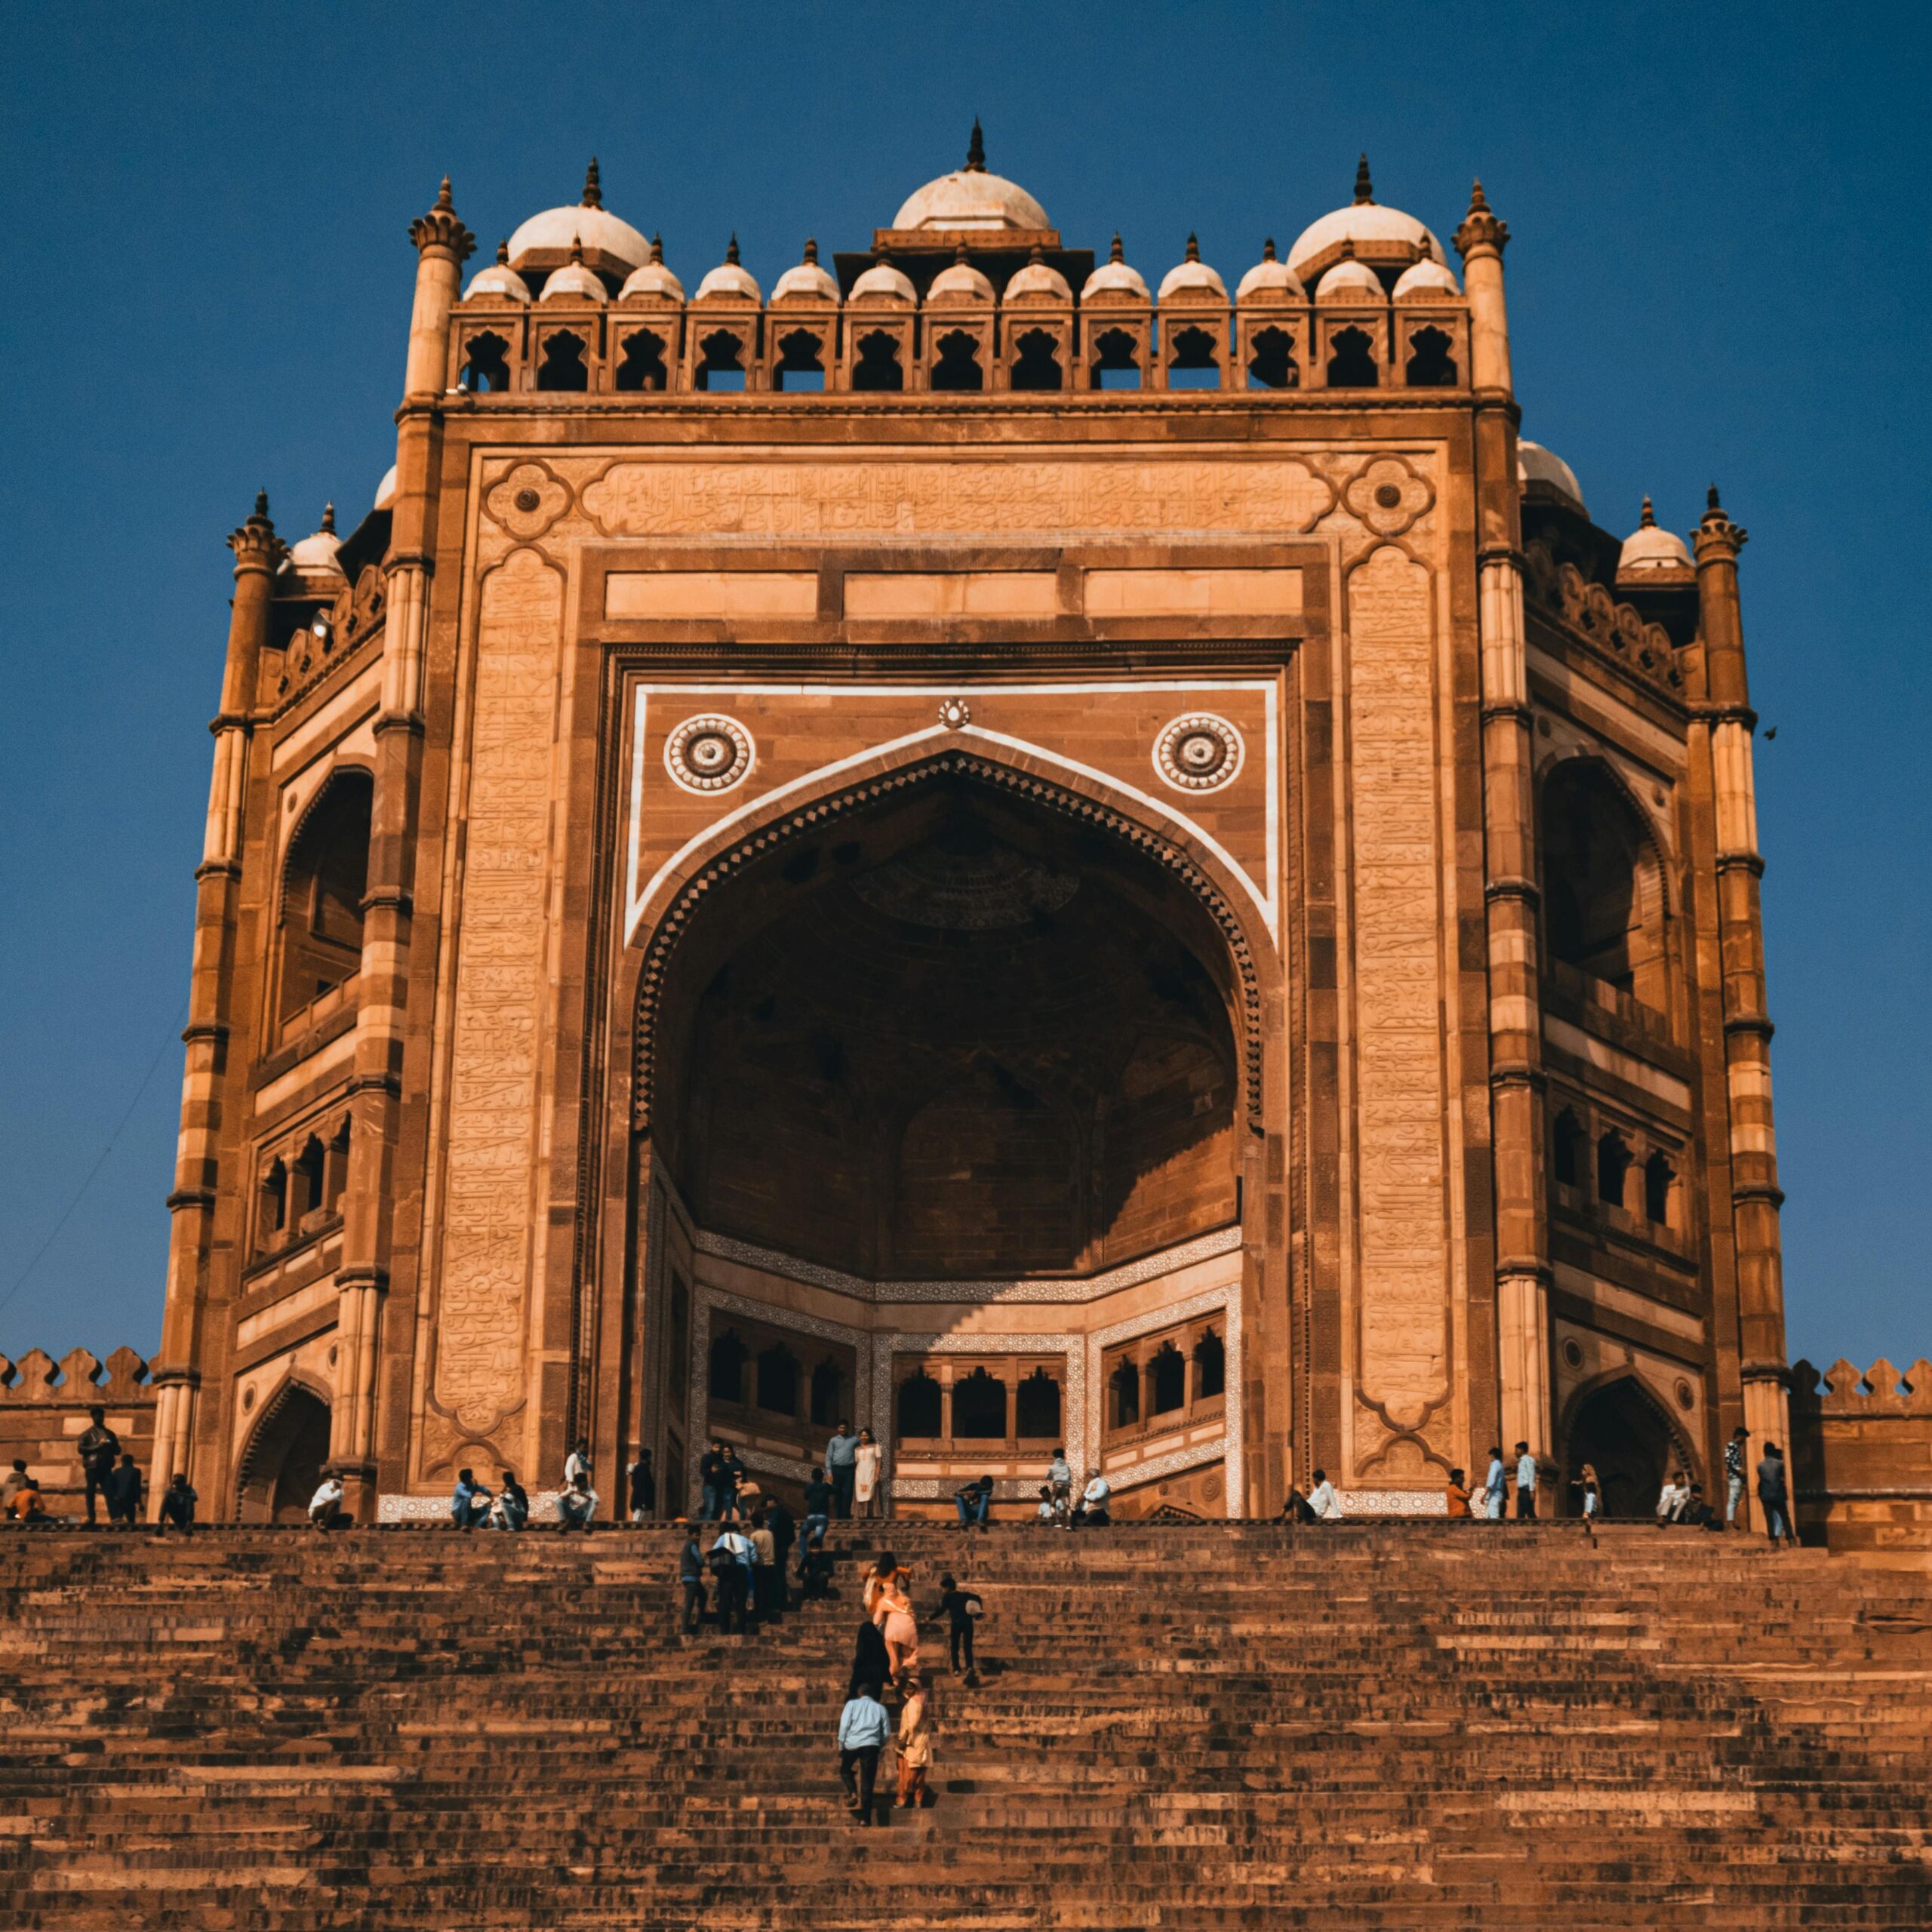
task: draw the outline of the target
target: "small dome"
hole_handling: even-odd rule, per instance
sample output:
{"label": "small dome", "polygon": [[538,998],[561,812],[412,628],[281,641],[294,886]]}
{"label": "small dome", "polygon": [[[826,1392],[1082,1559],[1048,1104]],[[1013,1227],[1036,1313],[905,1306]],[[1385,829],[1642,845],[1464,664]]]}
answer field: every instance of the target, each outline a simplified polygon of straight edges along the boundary
{"label": "small dome", "polygon": [[696,301],[720,298],[758,303],[762,300],[759,285],[740,264],[738,242],[734,232],[728,245],[724,262],[708,272],[700,281],[693,299]]}
{"label": "small dome", "polygon": [[1618,575],[1628,571],[1657,569],[1691,568],[1692,560],[1684,542],[1675,534],[1657,526],[1651,499],[1647,495],[1643,500],[1639,527],[1623,543],[1618,565]]}
{"label": "small dome", "polygon": [[1089,276],[1081,292],[1083,303],[1096,299],[1151,300],[1148,285],[1139,272],[1124,263],[1120,235],[1116,232],[1112,240],[1109,261],[1098,266]]}
{"label": "small dome", "polygon": [[986,171],[983,137],[976,118],[964,168],[928,183],[902,204],[891,225],[895,230],[1046,230],[1051,226],[1044,207],[1017,184]]}
{"label": "small dome", "polygon": [[838,301],[839,292],[836,280],[819,265],[817,246],[815,239],[808,239],[801,263],[783,272],[775,285],[771,298],[774,303],[788,300]]}
{"label": "small dome", "polygon": [[1383,285],[1371,268],[1350,257],[1346,257],[1322,275],[1316,293],[1316,301],[1323,303],[1380,303],[1384,298]]}
{"label": "small dome", "polygon": [[1432,301],[1460,296],[1460,291],[1454,275],[1447,267],[1426,256],[1416,261],[1398,277],[1393,291],[1393,298],[1397,303]]}
{"label": "small dome", "polygon": [[285,568],[303,575],[343,575],[337,556],[342,543],[335,532],[333,503],[326,505],[319,529],[295,543],[288,550]]}
{"label": "small dome", "polygon": [[1190,232],[1183,261],[1168,271],[1159,285],[1157,298],[1164,301],[1177,294],[1208,294],[1223,300],[1226,299],[1226,285],[1217,272],[1200,260],[1197,237]]}
{"label": "small dome", "polygon": [[995,298],[995,291],[989,279],[970,263],[963,243],[957,251],[955,260],[934,278],[928,291],[927,302],[967,301],[990,303]]}
{"label": "small dome", "polygon": [[392,463],[379,482],[374,499],[372,509],[380,511],[390,507],[395,501],[398,488],[398,472],[396,465]]}
{"label": "small dome", "polygon": [[663,264],[661,237],[654,236],[649,247],[649,260],[635,270],[623,283],[618,300],[660,298],[681,303],[684,301],[685,291],[681,280]]}
{"label": "small dome", "polygon": [[1353,204],[1322,217],[1302,232],[1288,252],[1289,266],[1304,279],[1325,268],[1344,244],[1353,242],[1358,252],[1368,259],[1399,262],[1418,250],[1438,263],[1447,263],[1441,243],[1421,222],[1400,211],[1374,203],[1365,155],[1358,165]]}
{"label": "small dome", "polygon": [[571,261],[552,272],[546,281],[540,300],[545,303],[561,300],[583,301],[601,305],[608,298],[605,286],[598,276],[584,265],[581,241],[574,242]]}
{"label": "small dome", "polygon": [[1004,294],[1006,301],[1032,300],[1071,302],[1072,293],[1069,283],[1058,271],[1044,261],[1042,251],[1035,245],[1027,264],[1010,278]]}
{"label": "small dome", "polygon": [[1236,290],[1236,301],[1251,300],[1300,301],[1306,300],[1306,290],[1292,271],[1277,259],[1274,241],[1271,236],[1265,242],[1263,258],[1243,275]]}
{"label": "small dome", "polygon": [[1540,445],[1525,438],[1518,441],[1519,484],[1526,494],[1539,486],[1567,500],[1567,504],[1587,515],[1587,509],[1575,473],[1563,460]]}
{"label": "small dome", "polygon": [[491,297],[528,303],[531,300],[529,288],[524,279],[509,266],[508,242],[500,242],[494,263],[482,269],[473,278],[463,297],[465,300]]}
{"label": "small dome", "polygon": [[594,158],[588,171],[583,199],[577,206],[550,209],[528,219],[512,233],[507,247],[511,266],[520,267],[531,254],[567,254],[574,242],[580,242],[588,254],[623,272],[641,265],[648,257],[648,247],[640,232],[603,209],[597,165]]}
{"label": "small dome", "polygon": [[854,281],[849,299],[854,301],[863,300],[882,300],[913,304],[917,301],[916,291],[909,278],[881,257],[875,260]]}

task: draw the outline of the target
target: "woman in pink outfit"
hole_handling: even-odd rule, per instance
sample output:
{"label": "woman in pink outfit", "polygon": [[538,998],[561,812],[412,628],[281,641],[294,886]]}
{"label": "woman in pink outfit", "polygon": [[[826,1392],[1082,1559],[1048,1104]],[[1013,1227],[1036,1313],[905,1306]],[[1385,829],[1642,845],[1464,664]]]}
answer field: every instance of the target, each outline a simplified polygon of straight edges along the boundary
{"label": "woman in pink outfit", "polygon": [[895,1684],[917,1663],[918,1644],[918,1626],[908,1589],[906,1574],[902,1568],[885,1580],[878,1596],[873,1620],[880,1628],[886,1644],[889,1667]]}

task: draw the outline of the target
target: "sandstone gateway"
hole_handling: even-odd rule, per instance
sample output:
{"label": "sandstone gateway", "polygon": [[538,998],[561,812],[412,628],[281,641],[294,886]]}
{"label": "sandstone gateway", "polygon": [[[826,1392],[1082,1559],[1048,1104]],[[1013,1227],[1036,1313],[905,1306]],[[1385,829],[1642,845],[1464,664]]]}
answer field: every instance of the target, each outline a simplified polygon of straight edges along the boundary
{"label": "sandstone gateway", "polygon": [[1164,275],[1064,240],[1030,194],[987,170],[977,134],[967,165],[919,189],[861,252],[804,257],[765,293],[730,249],[688,292],[658,243],[605,207],[594,164],[580,204],[535,215],[463,287],[473,239],[445,189],[411,232],[420,253],[395,466],[355,528],[284,545],[263,502],[242,527],[202,866],[163,1350],[154,1365],[153,1491],[185,1469],[214,1517],[286,1518],[331,1466],[362,1521],[441,1520],[455,1468],[513,1466],[545,1489],[582,1435],[607,1499],[640,1445],[679,1504],[713,1432],[781,1490],[842,1416],[888,1444],[894,1511],[928,1514],[983,1472],[1010,1509],[1056,1443],[1109,1473],[1121,1514],[1265,1515],[1320,1464],[1356,1515],[1440,1512],[1446,1472],[1526,1438],[1561,1509],[1586,1460],[1629,1512],[1679,1463],[1715,1488],[1729,1432],[1789,1439],[1738,528],[1712,497],[1689,546],[1644,518],[1621,542],[1592,521],[1571,470],[1517,432],[1503,267],[1507,232],[1477,188],[1451,251],[1358,177],[1353,201],[1227,278],[1174,236]]}

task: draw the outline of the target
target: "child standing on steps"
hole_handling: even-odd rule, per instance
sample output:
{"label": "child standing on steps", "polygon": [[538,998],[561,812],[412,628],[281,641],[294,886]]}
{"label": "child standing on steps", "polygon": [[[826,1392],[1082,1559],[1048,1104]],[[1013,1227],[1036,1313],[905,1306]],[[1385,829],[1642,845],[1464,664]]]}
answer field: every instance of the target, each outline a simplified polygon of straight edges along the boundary
{"label": "child standing on steps", "polygon": [[978,1593],[961,1589],[952,1574],[941,1576],[939,1610],[949,1620],[950,1668],[954,1675],[960,1675],[963,1660],[964,1681],[968,1687],[977,1687],[979,1683],[974,1656],[974,1623],[985,1606]]}

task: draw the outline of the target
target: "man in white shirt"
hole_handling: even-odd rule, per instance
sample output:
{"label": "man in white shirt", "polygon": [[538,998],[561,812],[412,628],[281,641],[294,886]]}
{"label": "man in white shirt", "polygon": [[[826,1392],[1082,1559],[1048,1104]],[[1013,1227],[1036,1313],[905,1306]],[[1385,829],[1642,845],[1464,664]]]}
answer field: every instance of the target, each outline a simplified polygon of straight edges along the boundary
{"label": "man in white shirt", "polygon": [[1656,1508],[1656,1515],[1659,1527],[1663,1527],[1675,1520],[1682,1501],[1682,1494],[1679,1489],[1676,1474],[1673,1473],[1667,1477],[1661,1488]]}
{"label": "man in white shirt", "polygon": [[317,1529],[325,1531],[335,1527],[345,1493],[344,1486],[338,1477],[331,1475],[325,1478],[312,1496],[308,1513],[309,1522]]}
{"label": "man in white shirt", "polygon": [[1516,1446],[1516,1519],[1521,1521],[1534,1521],[1537,1515],[1537,1463],[1526,1441],[1519,1441]]}
{"label": "man in white shirt", "polygon": [[1079,1506],[1072,1519],[1073,1524],[1090,1527],[1106,1526],[1109,1522],[1110,1487],[1098,1467],[1091,1469]]}
{"label": "man in white shirt", "polygon": [[1307,1500],[1316,1521],[1342,1521],[1343,1512],[1337,1491],[1324,1470],[1318,1468],[1313,1472],[1314,1486]]}
{"label": "man in white shirt", "polygon": [[[733,1523],[722,1525],[708,1554],[708,1564],[718,1586],[718,1621],[721,1635],[734,1625],[740,1635],[749,1630],[752,1585],[755,1572],[755,1551],[749,1537]],[[721,1564],[720,1552],[729,1560]]]}

